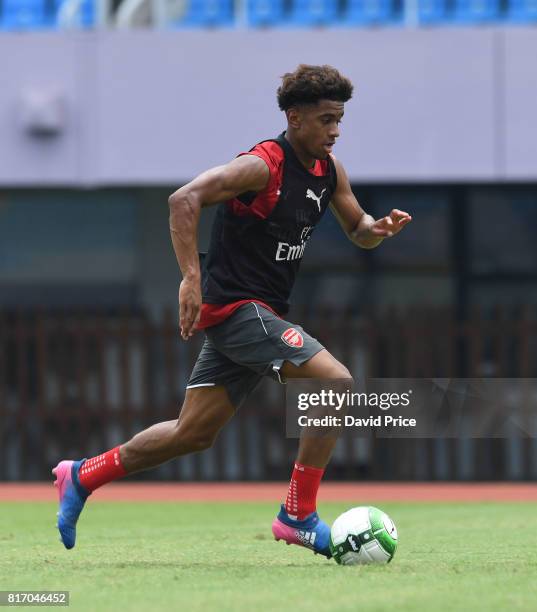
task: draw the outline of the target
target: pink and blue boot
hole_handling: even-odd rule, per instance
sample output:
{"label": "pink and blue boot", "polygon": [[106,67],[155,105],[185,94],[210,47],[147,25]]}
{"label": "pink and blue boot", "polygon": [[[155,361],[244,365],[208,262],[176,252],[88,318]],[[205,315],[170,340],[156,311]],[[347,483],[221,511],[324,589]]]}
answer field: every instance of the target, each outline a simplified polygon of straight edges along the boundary
{"label": "pink and blue boot", "polygon": [[52,474],[56,476],[56,480],[53,485],[58,488],[59,500],[59,507],[57,527],[60,533],[61,540],[66,548],[70,549],[74,547],[76,538],[76,524],[89,494],[81,485],[78,478],[78,472],[85,459],[79,461],[63,460],[52,470]]}
{"label": "pink and blue boot", "polygon": [[289,545],[294,544],[308,548],[312,550],[317,554],[323,555],[329,559],[331,556],[329,545],[330,533],[330,528],[325,522],[321,520],[315,511],[302,520],[297,520],[290,518],[283,504],[279,513],[273,522],[272,527],[272,531],[276,541],[283,540]]}

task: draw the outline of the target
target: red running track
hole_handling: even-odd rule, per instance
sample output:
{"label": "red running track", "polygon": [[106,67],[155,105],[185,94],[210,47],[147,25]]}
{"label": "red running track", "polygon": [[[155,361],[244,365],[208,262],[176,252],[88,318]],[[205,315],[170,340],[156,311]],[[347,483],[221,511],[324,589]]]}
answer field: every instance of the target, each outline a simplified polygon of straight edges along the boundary
{"label": "red running track", "polygon": [[[361,504],[380,501],[427,502],[478,502],[483,501],[516,502],[537,502],[537,483],[378,483],[334,483],[328,482],[321,485],[318,501],[337,501]],[[114,483],[95,491],[91,501],[197,502],[276,501],[285,499],[288,483],[281,482],[263,483],[136,483]],[[13,501],[56,501],[56,491],[52,483],[13,483],[1,482],[0,487],[0,502]]]}

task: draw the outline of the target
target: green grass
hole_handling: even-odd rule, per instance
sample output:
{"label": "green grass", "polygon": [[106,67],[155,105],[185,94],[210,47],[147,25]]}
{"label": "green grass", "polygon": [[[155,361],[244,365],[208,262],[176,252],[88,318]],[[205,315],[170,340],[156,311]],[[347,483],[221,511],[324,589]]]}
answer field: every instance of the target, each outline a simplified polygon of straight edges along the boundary
{"label": "green grass", "polygon": [[[537,605],[537,552],[535,546],[537,527],[537,504],[379,504],[395,521],[399,534],[399,548],[392,563],[386,566],[341,567],[306,550],[273,541],[269,528],[275,511],[274,504],[165,504],[89,503],[81,519],[76,549],[65,551],[54,529],[56,506],[48,503],[0,503],[0,589],[70,590],[71,610],[133,610],[237,611],[390,610],[404,611],[535,610]],[[319,509],[325,520],[331,521],[350,504],[323,504]]]}

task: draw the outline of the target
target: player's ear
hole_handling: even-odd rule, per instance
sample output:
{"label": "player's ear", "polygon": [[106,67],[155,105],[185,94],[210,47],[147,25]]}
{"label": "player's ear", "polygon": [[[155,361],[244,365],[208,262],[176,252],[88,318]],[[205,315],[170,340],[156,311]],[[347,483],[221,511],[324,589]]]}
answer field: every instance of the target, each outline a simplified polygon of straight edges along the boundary
{"label": "player's ear", "polygon": [[299,129],[301,122],[301,118],[300,111],[295,107],[290,107],[286,112],[287,119],[289,126],[295,129]]}

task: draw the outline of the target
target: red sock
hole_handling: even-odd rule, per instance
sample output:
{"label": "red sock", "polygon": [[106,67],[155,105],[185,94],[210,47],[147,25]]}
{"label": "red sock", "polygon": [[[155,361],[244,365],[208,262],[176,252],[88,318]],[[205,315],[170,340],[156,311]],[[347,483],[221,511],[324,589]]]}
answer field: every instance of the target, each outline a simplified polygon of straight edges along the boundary
{"label": "red sock", "polygon": [[121,462],[119,451],[120,446],[118,446],[98,456],[91,458],[84,462],[79,471],[78,475],[80,484],[90,493],[101,486],[125,475],[126,471]]}
{"label": "red sock", "polygon": [[319,486],[325,469],[301,465],[300,463],[295,463],[285,504],[285,508],[290,517],[301,520],[316,510],[316,499]]}

